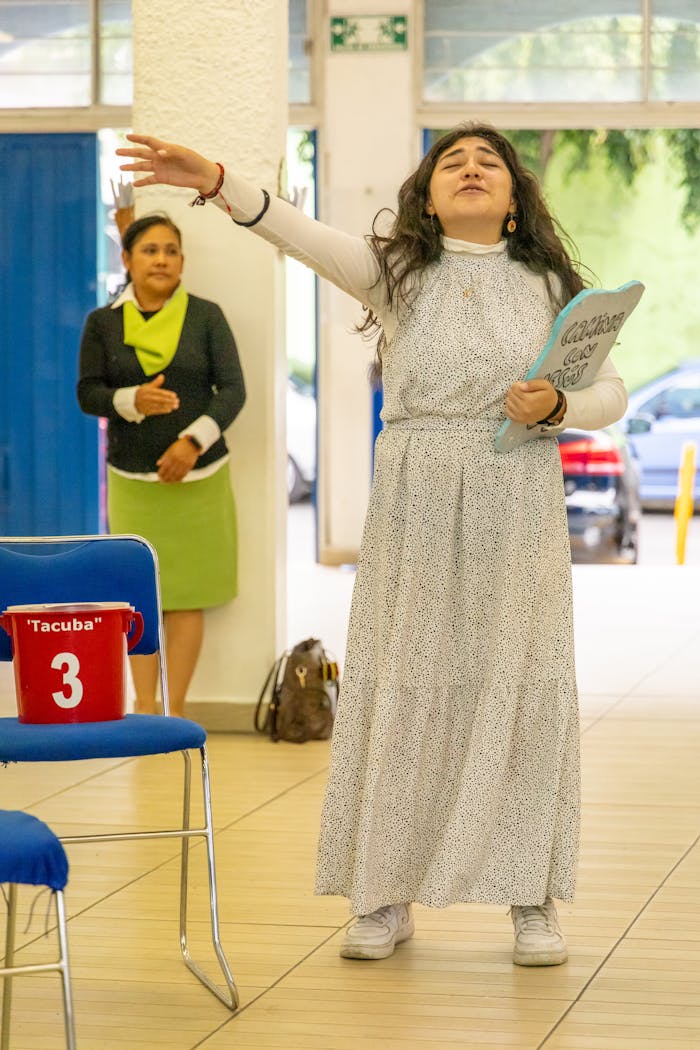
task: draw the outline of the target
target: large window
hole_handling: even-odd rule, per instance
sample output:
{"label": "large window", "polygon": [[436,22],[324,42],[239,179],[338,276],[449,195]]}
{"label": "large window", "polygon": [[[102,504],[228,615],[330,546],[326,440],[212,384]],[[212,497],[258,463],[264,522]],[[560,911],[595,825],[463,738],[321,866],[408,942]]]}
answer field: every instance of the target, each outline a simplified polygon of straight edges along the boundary
{"label": "large window", "polygon": [[[132,40],[130,0],[0,0],[0,109],[85,107],[99,105],[129,107],[132,102]],[[308,105],[312,100],[308,0],[289,0],[289,104]]]}
{"label": "large window", "polygon": [[0,108],[83,107],[99,104],[129,105],[132,97],[131,6],[129,0],[56,0],[52,2],[15,2],[0,0]]}
{"label": "large window", "polygon": [[426,102],[639,102],[700,100],[700,0],[588,0],[584,5],[577,0],[469,0],[425,0],[423,97]]}

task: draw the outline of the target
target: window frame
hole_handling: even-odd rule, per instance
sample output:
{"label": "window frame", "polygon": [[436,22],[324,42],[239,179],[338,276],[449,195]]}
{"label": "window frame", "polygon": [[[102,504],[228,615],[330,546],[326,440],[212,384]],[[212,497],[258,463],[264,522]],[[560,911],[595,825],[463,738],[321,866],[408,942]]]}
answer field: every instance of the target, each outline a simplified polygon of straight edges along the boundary
{"label": "window frame", "polygon": [[481,120],[499,127],[550,129],[554,130],[596,126],[612,129],[693,128],[700,127],[700,101],[656,101],[648,99],[651,84],[652,0],[642,0],[641,11],[643,22],[642,53],[642,99],[638,101],[605,103],[597,102],[508,102],[465,102],[433,103],[423,98],[425,0],[414,1],[414,85],[415,91],[414,104],[418,128],[437,129],[453,126],[465,120]]}
{"label": "window frame", "polygon": [[90,41],[90,104],[86,106],[64,107],[54,107],[0,108],[0,133],[85,132],[93,132],[105,127],[126,127],[131,125],[131,106],[119,106],[104,104],[99,101],[100,95],[101,67],[100,0],[88,0],[89,37]]}
{"label": "window frame", "polygon": [[[0,133],[96,132],[105,127],[128,128],[132,126],[132,106],[106,105],[98,101],[101,71],[99,26],[100,0],[89,0],[91,71],[91,104],[83,107],[62,107],[0,108]],[[306,0],[311,102],[289,104],[288,126],[318,128],[321,116],[320,98],[323,88],[322,65],[321,61],[323,42],[327,37],[327,22],[324,0]]]}

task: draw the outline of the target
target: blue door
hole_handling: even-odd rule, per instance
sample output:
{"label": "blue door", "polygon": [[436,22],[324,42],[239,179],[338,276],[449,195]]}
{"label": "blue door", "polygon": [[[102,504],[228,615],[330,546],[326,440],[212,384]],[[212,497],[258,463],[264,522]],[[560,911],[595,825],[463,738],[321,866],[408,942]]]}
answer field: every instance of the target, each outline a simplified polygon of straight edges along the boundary
{"label": "blue door", "polygon": [[97,420],[83,416],[77,405],[75,390],[80,333],[86,314],[97,305],[97,138],[92,134],[0,135],[0,461],[0,535],[58,535],[98,531],[98,449]]}

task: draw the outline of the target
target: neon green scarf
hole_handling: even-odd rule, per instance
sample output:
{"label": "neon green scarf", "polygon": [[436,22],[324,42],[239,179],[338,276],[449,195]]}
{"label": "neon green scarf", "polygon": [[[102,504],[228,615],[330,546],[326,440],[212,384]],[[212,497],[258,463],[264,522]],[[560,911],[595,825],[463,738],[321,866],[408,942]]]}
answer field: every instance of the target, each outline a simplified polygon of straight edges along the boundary
{"label": "neon green scarf", "polygon": [[134,348],[137,357],[145,374],[150,375],[162,372],[172,361],[178,346],[188,304],[188,295],[181,283],[166,304],[148,320],[144,319],[134,302],[127,300],[123,306],[124,343]]}

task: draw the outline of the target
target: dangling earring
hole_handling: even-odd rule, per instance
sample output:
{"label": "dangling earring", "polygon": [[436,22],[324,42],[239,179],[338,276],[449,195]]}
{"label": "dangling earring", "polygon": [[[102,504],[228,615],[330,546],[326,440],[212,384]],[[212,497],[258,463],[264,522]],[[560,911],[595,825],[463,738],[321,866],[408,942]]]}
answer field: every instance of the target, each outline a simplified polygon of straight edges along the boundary
{"label": "dangling earring", "polygon": [[512,212],[509,216],[509,220],[507,223],[506,228],[509,234],[513,234],[517,228],[517,224],[515,216]]}

